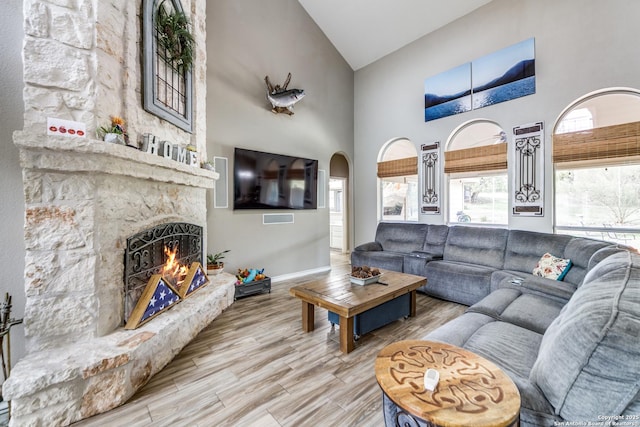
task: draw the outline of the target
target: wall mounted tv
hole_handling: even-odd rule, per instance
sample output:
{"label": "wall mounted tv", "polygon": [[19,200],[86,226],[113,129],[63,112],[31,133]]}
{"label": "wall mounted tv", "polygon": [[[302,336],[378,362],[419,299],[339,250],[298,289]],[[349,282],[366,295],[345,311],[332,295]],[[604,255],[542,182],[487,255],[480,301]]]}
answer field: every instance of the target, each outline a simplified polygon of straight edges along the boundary
{"label": "wall mounted tv", "polygon": [[236,147],[234,155],[234,209],[317,209],[317,189],[318,161],[310,159],[244,149]]}

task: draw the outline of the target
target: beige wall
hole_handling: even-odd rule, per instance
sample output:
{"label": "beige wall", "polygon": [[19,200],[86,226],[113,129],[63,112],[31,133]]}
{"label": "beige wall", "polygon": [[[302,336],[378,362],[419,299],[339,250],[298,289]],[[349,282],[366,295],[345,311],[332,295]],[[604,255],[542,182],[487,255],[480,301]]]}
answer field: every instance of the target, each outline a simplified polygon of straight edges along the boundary
{"label": "beige wall", "polygon": [[[388,141],[397,137],[407,137],[417,145],[438,141],[444,146],[454,129],[469,120],[481,118],[495,121],[509,134],[513,127],[544,120],[546,141],[545,164],[551,165],[551,132],[557,118],[565,107],[584,94],[606,87],[620,86],[640,88],[640,28],[630,16],[640,16],[640,2],[632,0],[613,0],[604,2],[597,0],[495,0],[476,11],[356,72],[355,83],[355,139],[354,156],[356,221],[355,244],[372,240],[376,225],[376,189],[375,164],[380,148]],[[536,67],[536,94],[484,108],[424,123],[423,88],[424,79],[531,37],[535,37]],[[541,218],[510,218],[508,227],[551,232],[553,223],[552,168],[548,166],[545,172],[545,215]],[[445,216],[422,215],[420,222],[443,223]]]}
{"label": "beige wall", "polygon": [[[269,276],[280,276],[326,268],[329,264],[329,213],[327,208],[303,211],[291,211],[295,216],[294,224],[262,225],[262,211],[233,211],[233,148],[238,147],[316,159],[328,178],[331,155],[341,152],[352,158],[353,134],[353,72],[296,0],[219,0],[207,3],[208,107],[208,154],[229,158],[229,209],[213,209],[213,201],[209,205],[209,227],[208,252],[230,249],[225,261],[230,271],[246,267],[264,268]],[[289,71],[293,74],[289,88],[303,88],[307,94],[294,108],[295,116],[273,114],[267,101],[264,78],[267,74],[273,83],[282,85]]]}

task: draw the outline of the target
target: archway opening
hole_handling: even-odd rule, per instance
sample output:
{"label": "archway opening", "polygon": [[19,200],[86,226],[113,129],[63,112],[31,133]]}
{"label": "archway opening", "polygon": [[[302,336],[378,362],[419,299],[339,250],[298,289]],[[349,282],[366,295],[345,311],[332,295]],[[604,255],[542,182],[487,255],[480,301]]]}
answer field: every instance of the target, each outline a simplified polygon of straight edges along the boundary
{"label": "archway opening", "polygon": [[349,177],[350,171],[349,164],[345,156],[340,153],[335,153],[331,158],[330,162],[329,181],[329,203],[330,219],[329,223],[330,229],[330,248],[341,253],[347,253],[349,250],[349,220]]}

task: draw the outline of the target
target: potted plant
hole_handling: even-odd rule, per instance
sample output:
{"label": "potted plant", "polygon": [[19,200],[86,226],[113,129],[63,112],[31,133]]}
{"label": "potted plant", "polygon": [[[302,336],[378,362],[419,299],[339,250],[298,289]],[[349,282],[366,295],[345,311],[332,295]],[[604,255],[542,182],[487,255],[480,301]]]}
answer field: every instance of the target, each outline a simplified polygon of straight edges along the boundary
{"label": "potted plant", "polygon": [[212,171],[215,171],[215,166],[213,161],[211,160],[206,160],[202,162],[202,168]]}
{"label": "potted plant", "polygon": [[126,131],[124,127],[124,120],[117,116],[111,116],[111,125],[106,127],[100,127],[97,132],[98,136],[102,138],[106,142],[110,142],[125,145],[127,144],[127,136]]}
{"label": "potted plant", "polygon": [[212,274],[215,275],[220,274],[223,270],[224,266],[224,262],[220,261],[225,257],[223,256],[231,250],[226,250],[213,254],[207,254],[207,270],[208,274]]}

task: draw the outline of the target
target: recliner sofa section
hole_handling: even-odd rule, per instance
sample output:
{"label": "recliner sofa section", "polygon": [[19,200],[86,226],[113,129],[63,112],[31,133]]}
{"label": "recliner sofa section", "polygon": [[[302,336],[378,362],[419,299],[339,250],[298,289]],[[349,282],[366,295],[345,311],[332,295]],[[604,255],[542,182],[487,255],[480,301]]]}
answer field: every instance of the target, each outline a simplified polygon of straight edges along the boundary
{"label": "recliner sofa section", "polygon": [[[640,420],[640,256],[627,250],[609,256],[593,267],[585,276],[579,287],[566,303],[515,287],[498,289],[467,309],[465,313],[424,336],[424,340],[441,341],[463,347],[492,361],[510,376],[520,391],[521,399],[520,425],[529,427],[565,425],[613,425],[614,420]],[[386,416],[393,416],[398,408],[388,407]]]}
{"label": "recliner sofa section", "polygon": [[405,256],[422,249],[425,243],[429,225],[420,223],[380,223],[377,228],[374,241],[363,244],[355,248],[351,255],[351,261],[353,266],[362,266],[367,265],[394,271],[404,272],[404,260]]}
{"label": "recliner sofa section", "polygon": [[[514,279],[522,279],[522,284],[517,286],[526,288],[529,293],[542,293],[561,302],[566,302],[581,283],[587,271],[608,255],[622,250],[610,242],[570,236],[518,230],[508,230],[499,228],[437,225],[414,223],[394,223],[380,222],[377,228],[375,241],[357,246],[351,254],[352,265],[366,265],[428,277],[428,283],[419,289],[423,293],[443,299],[471,306],[496,289],[515,286],[511,283]],[[571,260],[572,264],[563,282],[536,276],[531,273],[544,253]]]}

